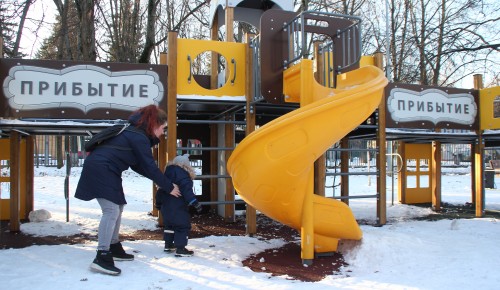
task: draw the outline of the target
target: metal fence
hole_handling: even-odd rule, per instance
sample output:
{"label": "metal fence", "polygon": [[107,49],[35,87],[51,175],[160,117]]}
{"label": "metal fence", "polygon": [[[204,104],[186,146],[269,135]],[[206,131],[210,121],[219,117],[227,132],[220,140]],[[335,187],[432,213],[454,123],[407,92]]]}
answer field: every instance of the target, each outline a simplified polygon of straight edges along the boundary
{"label": "metal fence", "polygon": [[[86,153],[83,149],[83,145],[88,138],[87,136],[37,136],[35,139],[35,166],[61,166],[65,165],[68,153],[73,167],[82,166],[86,157]],[[350,140],[348,152],[349,156],[349,166],[353,168],[359,167],[376,166],[376,162],[377,150],[375,141],[371,140]],[[471,155],[471,144],[442,144],[442,166],[466,166],[470,165]],[[339,165],[341,152],[338,143],[326,152],[326,166],[332,168]],[[500,159],[500,148],[489,148],[485,150],[485,163],[489,162],[489,160]],[[397,142],[387,142],[388,161],[391,155],[397,154]],[[200,160],[193,160],[193,167],[201,167]],[[202,143],[192,146],[195,151],[197,147],[203,147]]]}
{"label": "metal fence", "polygon": [[45,135],[41,136],[36,136],[34,147],[34,166],[61,167],[65,164],[67,159],[71,160],[71,166],[73,167],[82,166],[86,155],[83,148],[84,144],[88,137],[84,136],[62,136]]}
{"label": "metal fence", "polygon": [[[349,167],[354,168],[361,167],[376,166],[377,150],[375,140],[349,140],[349,148],[347,149],[349,156]],[[442,144],[442,151],[441,160],[442,166],[466,166],[470,165],[471,155],[471,144]],[[327,153],[326,157],[327,167],[334,167],[339,165],[341,151],[339,148],[338,143],[326,152]],[[391,167],[391,156],[397,156],[397,142],[387,142],[387,154],[388,166]],[[490,153],[485,153],[485,156],[490,156]]]}
{"label": "metal fence", "polygon": [[[82,167],[87,154],[84,149],[84,144],[89,138],[89,136],[53,136],[45,135],[43,136],[36,136],[35,141],[34,166],[59,167],[65,166],[68,155],[72,167]],[[200,141],[195,139],[188,139],[186,145],[189,150],[184,150],[191,155],[201,155],[201,151],[198,148],[202,147]],[[190,160],[192,167],[201,167],[201,160]],[[181,140],[178,140],[177,144],[180,149],[183,145]],[[183,150],[178,150],[178,154],[182,154]]]}

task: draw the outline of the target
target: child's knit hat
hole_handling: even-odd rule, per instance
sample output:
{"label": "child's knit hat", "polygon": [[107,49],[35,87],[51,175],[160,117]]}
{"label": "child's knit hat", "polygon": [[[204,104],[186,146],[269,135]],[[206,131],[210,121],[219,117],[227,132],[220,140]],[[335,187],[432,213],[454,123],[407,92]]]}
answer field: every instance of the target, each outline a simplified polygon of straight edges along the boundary
{"label": "child's knit hat", "polygon": [[176,165],[183,166],[190,166],[189,158],[189,154],[183,154],[185,155],[181,155],[177,156],[174,158],[172,163]]}

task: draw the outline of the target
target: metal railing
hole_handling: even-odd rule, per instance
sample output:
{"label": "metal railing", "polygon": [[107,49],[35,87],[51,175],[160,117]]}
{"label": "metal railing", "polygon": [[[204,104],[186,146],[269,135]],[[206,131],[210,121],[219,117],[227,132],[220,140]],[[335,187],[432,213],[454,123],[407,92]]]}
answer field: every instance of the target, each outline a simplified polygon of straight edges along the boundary
{"label": "metal railing", "polygon": [[[70,153],[72,167],[82,166],[86,156],[83,150],[83,145],[88,136],[66,136],[45,135],[36,137],[34,160],[36,166],[41,166],[56,167],[58,158],[57,151],[57,142],[63,142],[58,146],[62,146],[63,154],[62,159],[64,165],[66,161],[66,155],[65,151],[68,142]],[[369,163],[374,164],[378,148],[374,148],[374,141],[366,140],[351,140],[349,143],[349,148],[337,148],[333,147],[326,152],[327,167],[335,167],[342,151],[348,151],[349,157],[349,167],[366,167]],[[471,159],[471,146],[468,144],[442,144],[442,159],[441,161],[443,166],[466,166],[470,165]],[[204,147],[202,143],[200,147],[179,146],[177,149],[182,150],[195,150],[199,151],[216,150],[226,151],[235,149],[232,147]],[[500,147],[498,148],[488,148],[484,150],[485,164],[490,160],[496,160],[500,159]]]}
{"label": "metal railing", "polygon": [[[343,28],[339,28],[331,34],[335,37],[326,41],[321,47],[321,52],[324,53],[330,52],[335,53],[342,53],[342,63],[336,63],[332,57],[325,67],[328,72],[337,72],[358,62],[361,56],[361,18],[354,16],[343,15],[339,14],[315,11],[305,11],[284,25],[283,30],[287,32],[288,36],[288,48],[289,50],[288,57],[284,62],[284,67],[288,67],[292,63],[302,58],[307,58],[311,55],[313,35],[311,27],[324,27],[323,19],[326,18],[349,20],[352,24]],[[341,51],[335,51],[336,46]]]}

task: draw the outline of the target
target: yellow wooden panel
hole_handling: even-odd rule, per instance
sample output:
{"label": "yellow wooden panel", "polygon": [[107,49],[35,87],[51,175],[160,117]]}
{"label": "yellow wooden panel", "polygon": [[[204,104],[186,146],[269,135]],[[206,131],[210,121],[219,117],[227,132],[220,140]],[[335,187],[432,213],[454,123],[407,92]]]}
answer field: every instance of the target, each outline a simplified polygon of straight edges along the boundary
{"label": "yellow wooden panel", "polygon": [[[26,180],[26,140],[22,138],[21,142],[20,173],[21,171],[20,182],[20,219],[27,219],[28,217],[24,215],[26,206],[26,192],[27,188],[25,180]],[[0,201],[0,220],[6,220],[10,219],[10,199],[4,199],[5,193],[2,192],[1,195],[2,199]],[[0,139],[0,160],[10,160],[10,139]],[[3,177],[0,182],[5,182],[10,183],[10,177]],[[8,193],[10,197],[10,192],[8,192]]]}
{"label": "yellow wooden panel", "polygon": [[[404,204],[430,203],[432,200],[432,168],[430,164],[432,156],[432,144],[410,144],[406,143],[404,153],[405,151],[404,162],[409,162],[416,167],[406,167],[406,173],[402,176],[406,176],[406,189],[399,189],[399,201],[404,200]],[[404,194],[404,199],[402,196]]]}
{"label": "yellow wooden panel", "polygon": [[[177,95],[187,95],[225,97],[245,96],[246,68],[245,69],[246,59],[246,44],[241,43],[188,39],[178,39],[177,76]],[[214,51],[221,55],[225,58],[228,69],[228,75],[226,83],[222,87],[214,89],[207,89],[199,85],[194,79],[192,75],[191,65],[196,57],[206,51]]]}
{"label": "yellow wooden panel", "polygon": [[[479,92],[480,114],[480,130],[493,129],[500,129],[500,87],[498,86],[493,88],[481,89]],[[495,117],[495,102],[498,109]]]}

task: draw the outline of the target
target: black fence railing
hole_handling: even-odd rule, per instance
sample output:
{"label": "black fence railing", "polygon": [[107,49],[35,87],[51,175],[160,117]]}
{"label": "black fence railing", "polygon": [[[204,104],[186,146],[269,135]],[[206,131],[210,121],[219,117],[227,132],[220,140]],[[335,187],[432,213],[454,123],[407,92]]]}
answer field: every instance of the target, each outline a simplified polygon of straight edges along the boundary
{"label": "black fence railing", "polygon": [[[87,154],[83,149],[85,141],[90,137],[87,136],[37,136],[35,139],[35,151],[34,158],[35,166],[44,166],[53,167],[65,165],[68,151],[69,153],[72,167],[82,166]],[[375,166],[378,150],[374,140],[351,140],[349,143],[349,148],[341,149],[336,146],[334,146],[326,152],[326,166],[332,168],[339,165],[340,160],[340,155],[342,151],[348,151],[349,163],[349,167],[360,167]],[[442,144],[442,166],[466,166],[470,165],[471,157],[471,144]],[[500,159],[500,148],[487,148],[484,154],[486,164],[491,160],[496,160]],[[393,152],[392,143],[388,141],[387,152],[391,154],[397,154],[397,152]],[[192,165],[196,167],[201,167],[201,161],[195,159]],[[196,144],[197,146],[189,149],[194,150],[204,148],[203,144]]]}

